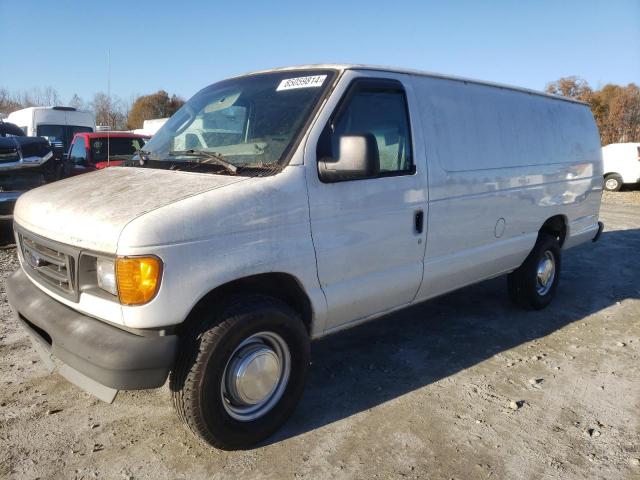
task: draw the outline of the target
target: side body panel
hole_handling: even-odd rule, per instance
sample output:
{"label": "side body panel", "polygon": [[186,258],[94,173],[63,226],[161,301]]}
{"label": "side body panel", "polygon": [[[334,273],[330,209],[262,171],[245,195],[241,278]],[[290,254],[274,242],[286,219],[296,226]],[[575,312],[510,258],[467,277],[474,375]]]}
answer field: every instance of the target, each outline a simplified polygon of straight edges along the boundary
{"label": "side body panel", "polygon": [[501,88],[454,80],[415,76],[413,82],[421,114],[429,173],[429,223],[423,283],[416,299],[422,300],[517,268],[524,260],[535,243],[538,231],[546,220],[555,215],[562,215],[568,224],[565,248],[592,237],[597,230],[602,183],[602,165],[598,133],[588,106]]}

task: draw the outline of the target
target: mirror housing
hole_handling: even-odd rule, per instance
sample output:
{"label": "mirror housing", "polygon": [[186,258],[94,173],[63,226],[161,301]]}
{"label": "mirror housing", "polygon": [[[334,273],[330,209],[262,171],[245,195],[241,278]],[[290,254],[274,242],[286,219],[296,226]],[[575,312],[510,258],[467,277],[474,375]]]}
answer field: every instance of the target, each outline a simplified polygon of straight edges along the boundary
{"label": "mirror housing", "polygon": [[319,177],[321,181],[327,183],[378,177],[380,170],[380,164],[378,147],[374,135],[369,133],[351,134],[340,136],[339,140],[338,159],[327,156],[319,159],[318,163]]}

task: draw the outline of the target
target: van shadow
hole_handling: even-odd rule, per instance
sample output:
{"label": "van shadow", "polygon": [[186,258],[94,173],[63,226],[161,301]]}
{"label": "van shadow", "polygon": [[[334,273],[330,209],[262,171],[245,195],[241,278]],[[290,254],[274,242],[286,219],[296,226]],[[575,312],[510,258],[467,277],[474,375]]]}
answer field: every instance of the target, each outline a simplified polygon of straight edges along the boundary
{"label": "van shadow", "polygon": [[343,419],[455,374],[509,349],[549,334],[624,299],[640,297],[638,278],[640,266],[640,229],[604,232],[598,243],[579,246],[564,253],[560,284],[554,301],[546,310],[534,312],[525,311],[511,305],[506,292],[506,278],[502,277],[477,284],[360,326],[327,337],[312,344],[312,363],[304,396],[289,422],[266,443],[273,443],[296,436]]}

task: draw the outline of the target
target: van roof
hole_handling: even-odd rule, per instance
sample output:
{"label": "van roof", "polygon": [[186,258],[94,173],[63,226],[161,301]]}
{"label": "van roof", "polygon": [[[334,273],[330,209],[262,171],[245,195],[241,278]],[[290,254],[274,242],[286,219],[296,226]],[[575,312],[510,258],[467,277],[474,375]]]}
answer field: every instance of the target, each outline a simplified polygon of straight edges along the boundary
{"label": "van roof", "polygon": [[445,79],[467,83],[471,83],[504,89],[517,91],[534,95],[542,96],[577,104],[588,105],[586,102],[574,99],[527,88],[469,78],[417,70],[394,67],[359,64],[311,64],[307,65],[301,65],[275,68],[252,72],[240,76],[279,71],[311,70],[316,69],[332,69],[341,71],[348,70],[367,70],[388,72],[419,76]]}
{"label": "van roof", "polygon": [[15,113],[22,112],[40,110],[50,110],[63,111],[72,112],[93,113],[89,110],[79,110],[74,107],[58,106],[35,106],[31,107],[27,107],[10,113]]}

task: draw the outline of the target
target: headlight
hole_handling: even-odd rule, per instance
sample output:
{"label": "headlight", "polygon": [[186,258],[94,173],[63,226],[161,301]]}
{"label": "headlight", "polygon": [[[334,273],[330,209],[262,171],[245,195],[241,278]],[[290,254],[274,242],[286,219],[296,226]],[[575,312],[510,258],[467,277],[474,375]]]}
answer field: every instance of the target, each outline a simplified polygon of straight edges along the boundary
{"label": "headlight", "polygon": [[109,259],[98,258],[96,266],[97,268],[97,279],[98,287],[114,295],[118,295],[116,282],[115,267],[114,261]]}
{"label": "headlight", "polygon": [[120,303],[124,305],[140,305],[149,302],[156,294],[160,285],[160,281],[162,270],[162,262],[158,257],[146,256],[144,257],[118,257],[116,260],[116,266],[117,290]]}

